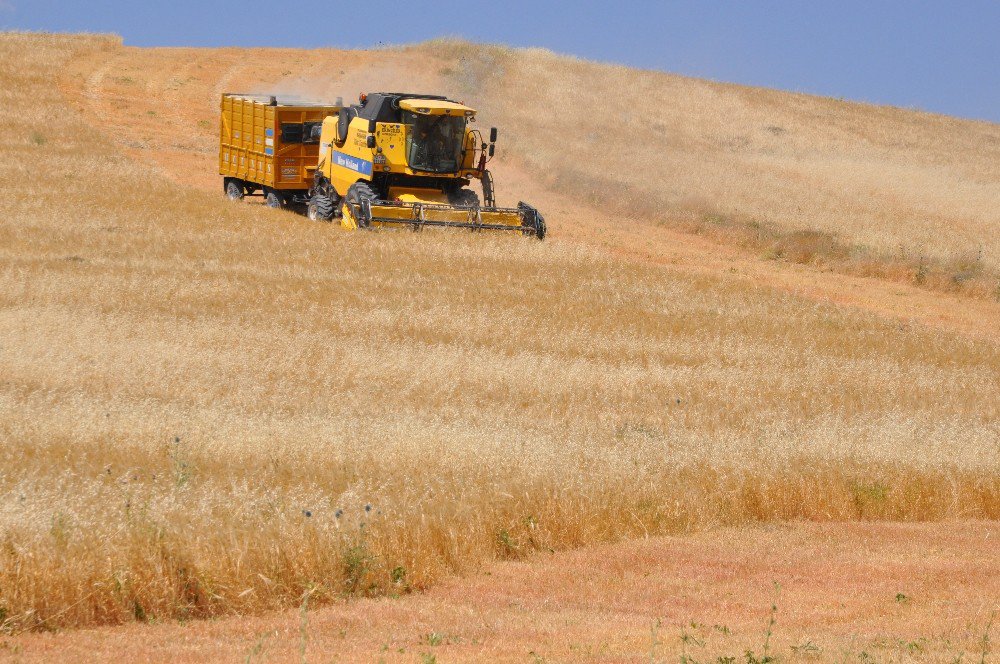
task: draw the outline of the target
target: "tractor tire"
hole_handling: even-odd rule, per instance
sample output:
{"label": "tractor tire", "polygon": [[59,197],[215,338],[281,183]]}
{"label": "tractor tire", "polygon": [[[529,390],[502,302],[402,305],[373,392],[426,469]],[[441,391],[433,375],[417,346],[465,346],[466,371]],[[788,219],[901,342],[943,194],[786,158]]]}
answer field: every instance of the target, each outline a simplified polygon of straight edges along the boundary
{"label": "tractor tire", "polygon": [[[349,188],[345,197],[344,206],[350,205],[355,209],[360,209],[360,205],[362,200],[376,201],[378,197],[368,182],[362,181],[358,181]],[[359,228],[368,228],[369,224],[359,219],[355,219]]]}
{"label": "tractor tire", "polygon": [[232,201],[238,201],[244,199],[244,188],[242,182],[236,179],[228,179],[225,184],[225,189],[224,189],[226,198]]}
{"label": "tractor tire", "polygon": [[475,209],[481,208],[481,204],[479,196],[476,192],[470,189],[462,188],[449,193],[448,198],[451,205]]}
{"label": "tractor tire", "polygon": [[266,207],[274,209],[281,209],[285,207],[285,202],[283,197],[275,191],[269,190],[266,195],[265,202]]}
{"label": "tractor tire", "polygon": [[334,201],[329,197],[318,193],[311,198],[307,208],[307,215],[310,220],[328,222],[333,219],[335,206]]}

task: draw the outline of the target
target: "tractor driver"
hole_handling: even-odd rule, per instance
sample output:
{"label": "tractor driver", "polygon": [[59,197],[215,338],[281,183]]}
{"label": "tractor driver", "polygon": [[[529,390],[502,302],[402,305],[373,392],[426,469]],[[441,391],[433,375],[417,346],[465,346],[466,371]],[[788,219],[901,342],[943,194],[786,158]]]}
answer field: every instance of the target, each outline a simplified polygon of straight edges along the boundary
{"label": "tractor driver", "polygon": [[420,163],[436,166],[450,158],[446,146],[451,142],[448,133],[450,128],[449,123],[444,121],[445,117],[438,117],[426,123],[421,123],[419,130],[420,137],[417,152],[417,158]]}

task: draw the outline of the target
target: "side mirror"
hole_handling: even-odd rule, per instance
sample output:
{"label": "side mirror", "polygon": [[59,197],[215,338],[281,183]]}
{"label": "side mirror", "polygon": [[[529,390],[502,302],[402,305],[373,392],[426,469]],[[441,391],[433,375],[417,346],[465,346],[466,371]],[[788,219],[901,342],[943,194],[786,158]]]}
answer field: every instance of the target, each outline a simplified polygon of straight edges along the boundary
{"label": "side mirror", "polygon": [[376,120],[372,119],[373,120],[369,120],[368,129],[368,133],[373,135],[376,131],[376,127],[377,125]]}
{"label": "side mirror", "polygon": [[367,135],[367,147],[373,150],[376,146],[376,137],[372,134]]}
{"label": "side mirror", "polygon": [[498,131],[496,127],[492,127],[490,131],[490,141],[491,143],[495,143],[497,139]]}
{"label": "side mirror", "polygon": [[337,135],[336,139],[337,143],[342,144],[347,140],[349,126],[352,118],[351,112],[352,108],[346,107],[340,110],[338,114],[337,127]]}
{"label": "side mirror", "polygon": [[492,144],[489,147],[489,156],[493,158],[495,151],[495,146],[496,145]]}

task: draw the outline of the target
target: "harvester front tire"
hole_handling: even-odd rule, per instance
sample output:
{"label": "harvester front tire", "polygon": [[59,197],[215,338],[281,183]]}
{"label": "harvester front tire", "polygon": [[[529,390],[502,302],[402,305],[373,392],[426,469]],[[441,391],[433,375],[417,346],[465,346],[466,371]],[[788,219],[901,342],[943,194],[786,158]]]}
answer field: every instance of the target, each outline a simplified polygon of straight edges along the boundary
{"label": "harvester front tire", "polygon": [[308,218],[314,221],[323,221],[328,222],[333,219],[335,206],[333,201],[330,197],[319,194],[313,196],[308,204],[307,213]]}
{"label": "harvester front tire", "polygon": [[244,189],[242,184],[239,180],[231,179],[226,182],[225,191],[226,198],[232,201],[238,201],[244,199]]}
{"label": "harvester front tire", "polygon": [[[377,196],[368,183],[363,181],[358,181],[349,187],[345,200],[345,206],[350,205],[352,210],[360,210],[361,203],[364,199],[373,202],[377,200]],[[354,220],[358,224],[358,228],[367,228],[368,224],[359,219]],[[352,218],[354,216],[352,211]]]}
{"label": "harvester front tire", "polygon": [[275,191],[268,191],[265,200],[266,207],[274,209],[282,209],[285,205],[283,197]]}
{"label": "harvester front tire", "polygon": [[448,197],[450,204],[455,206],[466,207],[474,209],[479,209],[481,205],[479,196],[474,190],[463,188],[450,193]]}

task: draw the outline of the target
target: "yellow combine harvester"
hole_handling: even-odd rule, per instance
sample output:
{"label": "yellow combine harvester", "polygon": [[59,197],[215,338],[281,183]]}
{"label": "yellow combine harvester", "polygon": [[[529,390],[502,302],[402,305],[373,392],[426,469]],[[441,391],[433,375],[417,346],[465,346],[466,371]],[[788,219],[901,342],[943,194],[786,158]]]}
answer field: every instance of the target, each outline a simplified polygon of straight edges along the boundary
{"label": "yellow combine harvester", "polygon": [[[486,165],[494,155],[497,129],[491,129],[488,142],[472,125],[477,111],[445,97],[398,93],[374,93],[361,96],[358,105],[325,107],[293,104],[239,95],[223,95],[221,169],[227,194],[233,199],[261,191],[272,207],[305,202],[310,219],[329,221],[336,219],[347,229],[399,226],[418,230],[425,226],[468,228],[472,230],[513,231],[543,239],[546,232],[544,219],[537,209],[523,202],[512,208],[496,207],[492,177]],[[469,187],[473,179],[481,181],[483,200]],[[297,111],[301,113],[299,124],[285,121]],[[252,123],[246,123],[247,104],[251,105]],[[321,123],[315,119],[315,112],[327,113]],[[235,116],[236,99],[240,99],[240,117]],[[233,136],[235,126],[243,127],[239,136]]]}

